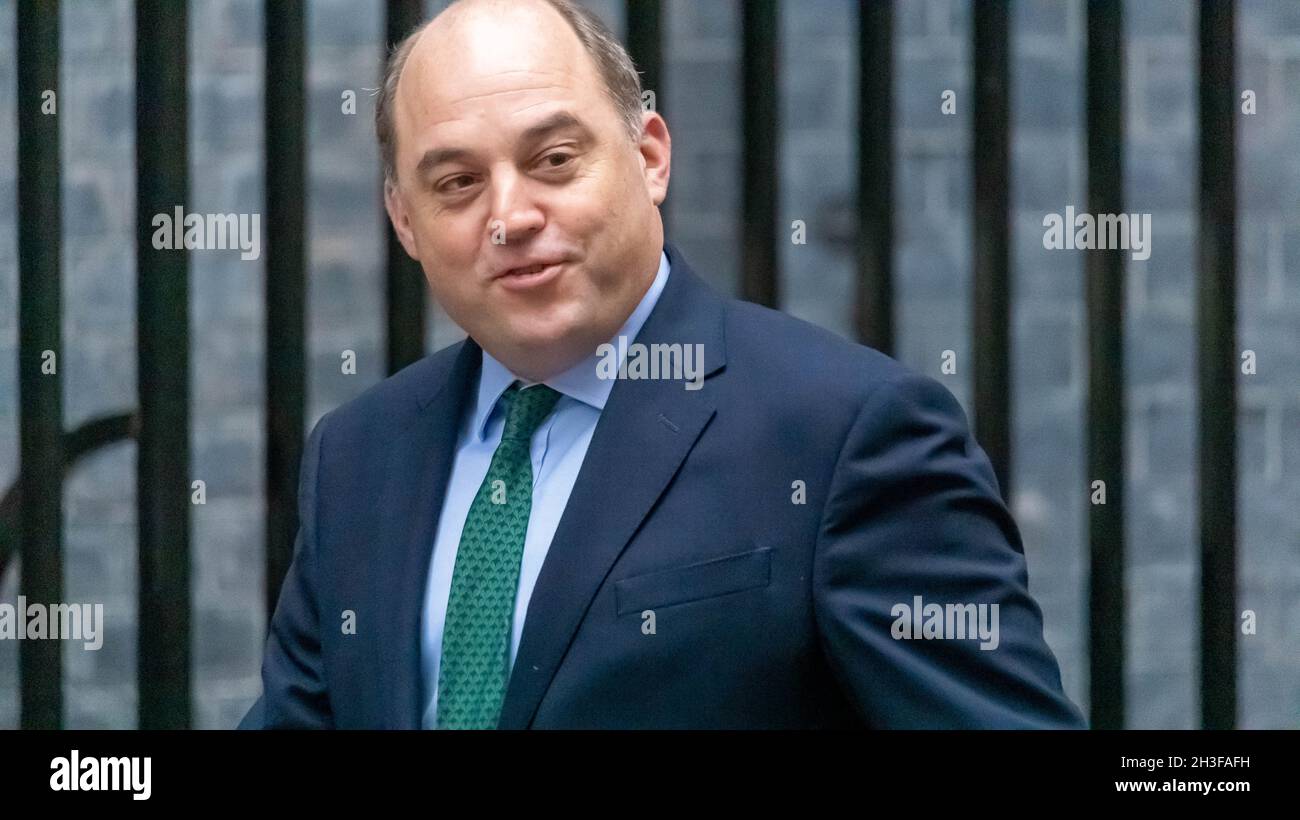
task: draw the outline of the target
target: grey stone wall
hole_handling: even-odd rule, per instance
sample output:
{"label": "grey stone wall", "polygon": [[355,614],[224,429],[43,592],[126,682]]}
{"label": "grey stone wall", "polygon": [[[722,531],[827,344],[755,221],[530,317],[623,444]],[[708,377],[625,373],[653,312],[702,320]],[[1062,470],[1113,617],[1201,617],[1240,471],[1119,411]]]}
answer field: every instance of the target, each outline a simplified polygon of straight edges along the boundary
{"label": "grey stone wall", "polygon": [[[1126,210],[1153,214],[1154,249],[1149,261],[1129,263],[1126,322],[1128,379],[1129,723],[1136,728],[1198,726],[1195,469],[1195,5],[1181,0],[1129,0],[1126,11]],[[1083,109],[1085,3],[1080,0],[1019,0],[1012,17],[1014,453],[1011,501],[1025,541],[1031,580],[1071,698],[1087,705],[1085,398],[1083,256],[1042,248],[1043,214],[1085,205]],[[1239,9],[1239,85],[1257,92],[1257,114],[1240,118],[1239,343],[1258,354],[1258,374],[1240,378],[1240,599],[1258,615],[1258,634],[1240,637],[1241,724],[1250,727],[1300,727],[1300,369],[1300,5],[1288,0],[1244,0]],[[257,695],[263,630],[263,264],[226,250],[191,253],[194,476],[207,481],[208,503],[193,510],[195,726],[231,727]],[[59,98],[64,158],[64,350],[65,426],[135,405],[133,17],[128,0],[64,0],[64,64]],[[383,377],[383,218],[369,94],[380,78],[381,1],[315,0],[309,6],[309,423]],[[899,0],[895,52],[897,357],[942,381],[970,407],[970,11],[966,0]],[[853,266],[849,216],[855,185],[856,4],[848,0],[785,2],[781,12],[782,224],[805,220],[809,243],[780,248],[784,309],[847,336],[851,333]],[[737,0],[668,0],[666,88],[655,90],[675,140],[668,234],[716,287],[733,291],[739,275],[740,154],[740,10]],[[134,447],[127,443],[90,456],[69,478],[65,493],[66,599],[105,602],[108,634],[102,651],[65,650],[67,725],[130,728],[136,723]],[[191,212],[262,212],[262,5],[255,0],[191,2]],[[0,487],[17,475],[16,134],[0,127],[0,217]],[[0,727],[17,726],[17,645],[0,641]],[[0,47],[0,122],[15,122],[14,49]],[[434,305],[428,347],[438,350],[463,335]],[[14,43],[14,0],[0,0],[0,44]],[[617,32],[623,28],[621,1],[590,1]],[[356,351],[358,374],[341,374],[340,353]],[[939,372],[944,349],[957,352],[957,374]],[[13,572],[0,583],[0,601],[15,600]],[[956,114],[940,113],[941,93],[955,91]],[[346,89],[357,92],[356,115],[340,110]]]}

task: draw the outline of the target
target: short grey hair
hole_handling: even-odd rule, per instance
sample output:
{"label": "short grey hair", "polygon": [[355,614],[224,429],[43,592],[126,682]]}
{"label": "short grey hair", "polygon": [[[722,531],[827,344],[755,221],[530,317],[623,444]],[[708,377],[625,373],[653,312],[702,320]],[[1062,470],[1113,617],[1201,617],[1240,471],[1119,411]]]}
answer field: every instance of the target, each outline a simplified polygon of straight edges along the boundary
{"label": "short grey hair", "polygon": [[[543,0],[565,19],[594,63],[605,87],[606,93],[626,127],[628,136],[633,143],[639,142],[642,134],[642,88],[640,78],[633,61],[624,46],[595,14],[572,0]],[[405,63],[419,35],[434,20],[430,20],[413,31],[394,47],[387,61],[375,108],[375,123],[386,185],[396,183],[396,137],[393,111],[398,83]],[[449,10],[465,0],[455,0],[444,12]]]}

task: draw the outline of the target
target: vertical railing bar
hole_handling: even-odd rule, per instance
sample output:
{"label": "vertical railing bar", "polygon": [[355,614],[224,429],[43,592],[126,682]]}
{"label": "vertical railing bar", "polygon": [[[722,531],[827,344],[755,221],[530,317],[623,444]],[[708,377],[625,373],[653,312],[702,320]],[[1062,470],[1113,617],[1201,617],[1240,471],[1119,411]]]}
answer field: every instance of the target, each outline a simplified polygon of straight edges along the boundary
{"label": "vertical railing bar", "polygon": [[[663,29],[664,25],[662,0],[625,0],[626,45],[640,74],[643,91],[653,91],[656,110],[662,112],[665,106],[665,76],[663,50]],[[668,207],[669,201],[666,197],[659,209],[664,225],[668,225]]]}
{"label": "vertical railing bar", "polygon": [[892,356],[894,346],[893,309],[893,155],[895,135],[893,111],[893,0],[880,0],[859,5],[859,27],[857,255],[855,326],[859,341]]}
{"label": "vertical railing bar", "polygon": [[[425,356],[426,309],[426,284],[421,266],[406,253],[390,224],[385,220],[386,252],[385,294],[386,298],[386,372],[390,375]],[[418,0],[387,0],[385,11],[386,47],[384,53],[385,62],[392,48],[424,20],[423,4]]]}
{"label": "vertical railing bar", "polygon": [[1003,2],[974,1],[973,6],[973,124],[974,252],[973,307],[974,417],[976,437],[989,457],[1004,499],[1010,496],[1010,348],[1009,199],[1010,173],[1009,151],[1008,6]]}
{"label": "vertical railing bar", "polygon": [[266,462],[266,615],[272,617],[280,589],[292,559],[297,527],[297,484],[305,424],[306,242],[305,203],[305,11],[301,0],[279,0],[265,3],[265,174],[267,225],[265,284],[266,310],[266,411],[267,419]]}
{"label": "vertical railing bar", "polygon": [[749,0],[742,4],[742,233],[743,241],[740,289],[742,298],[771,307],[778,307],[780,301],[776,241],[779,200],[778,170],[779,96],[777,55],[778,11],[775,0]]}
{"label": "vertical railing bar", "polygon": [[138,681],[140,729],[190,727],[190,511],[188,254],[183,247],[159,249],[152,245],[155,215],[172,213],[188,204],[187,4],[158,0],[141,0],[136,7],[137,324],[140,425],[137,453],[138,553]]}
{"label": "vertical railing bar", "polygon": [[[59,105],[60,3],[19,0],[16,25],[17,61],[19,337],[18,346],[21,576],[18,591],[30,604],[56,604],[63,599],[62,511],[63,479],[62,426],[63,421],[61,319],[61,190],[59,111],[46,112],[46,104]],[[19,646],[20,722],[23,728],[62,728],[62,648],[59,641],[26,640]],[[54,352],[52,361],[44,351]]]}
{"label": "vertical railing bar", "polygon": [[1200,685],[1202,726],[1207,729],[1235,729],[1237,705],[1236,649],[1236,486],[1237,480],[1236,449],[1236,281],[1235,28],[1234,0],[1201,0],[1199,18],[1199,157],[1198,352],[1200,603]]}
{"label": "vertical railing bar", "polygon": [[[1125,432],[1123,345],[1124,310],[1124,250],[1118,247],[1085,253],[1088,352],[1087,497],[1090,554],[1089,595],[1090,725],[1097,729],[1123,729],[1125,721],[1124,674],[1125,632],[1124,444]],[[1123,214],[1123,49],[1121,0],[1095,0],[1087,5],[1086,100],[1088,212],[1094,214]],[[1091,504],[1091,482],[1104,481],[1106,504]]]}

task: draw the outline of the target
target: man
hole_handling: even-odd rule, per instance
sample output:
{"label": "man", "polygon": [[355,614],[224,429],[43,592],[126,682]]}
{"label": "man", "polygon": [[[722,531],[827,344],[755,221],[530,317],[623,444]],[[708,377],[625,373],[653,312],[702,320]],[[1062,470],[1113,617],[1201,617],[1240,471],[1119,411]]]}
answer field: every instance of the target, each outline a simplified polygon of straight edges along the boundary
{"label": "man", "polygon": [[469,338],[407,368],[321,419],[311,434],[301,472],[299,540],[270,628],[263,669],[264,694],[241,725],[274,727],[513,728],[610,727],[1083,727],[1080,713],[1066,697],[1028,583],[1020,537],[960,407],[947,390],[879,353],[780,313],[717,295],[664,237],[658,207],[667,193],[671,142],[662,116],[641,109],[639,80],[625,52],[594,17],[563,0],[461,0],[395,49],[376,110],[389,216],[406,251],[420,262],[434,295]]}

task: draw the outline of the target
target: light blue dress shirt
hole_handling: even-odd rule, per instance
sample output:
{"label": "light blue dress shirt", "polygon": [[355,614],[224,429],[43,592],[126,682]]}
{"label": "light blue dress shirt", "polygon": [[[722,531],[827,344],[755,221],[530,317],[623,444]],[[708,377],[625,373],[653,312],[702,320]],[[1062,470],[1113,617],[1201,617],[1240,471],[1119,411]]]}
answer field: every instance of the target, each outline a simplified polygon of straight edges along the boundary
{"label": "light blue dress shirt", "polygon": [[[543,383],[562,394],[553,411],[532,436],[530,449],[533,475],[532,503],[514,608],[508,668],[513,668],[532,591],[582,464],[596,426],[614,382],[598,377],[598,356],[594,351],[590,357]],[[436,727],[437,694],[442,638],[458,546],[467,515],[501,439],[505,416],[497,400],[516,379],[526,386],[532,383],[515,375],[484,350],[475,404],[461,424],[448,486],[438,524],[425,592],[422,625],[421,663],[424,705],[423,728]],[[667,281],[670,268],[666,254],[662,252],[658,272],[646,294],[610,342],[616,345],[619,335],[632,342],[653,309]]]}

